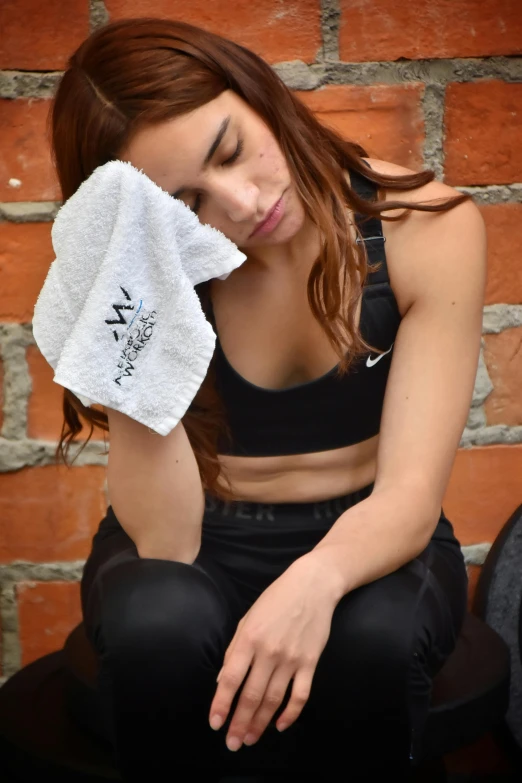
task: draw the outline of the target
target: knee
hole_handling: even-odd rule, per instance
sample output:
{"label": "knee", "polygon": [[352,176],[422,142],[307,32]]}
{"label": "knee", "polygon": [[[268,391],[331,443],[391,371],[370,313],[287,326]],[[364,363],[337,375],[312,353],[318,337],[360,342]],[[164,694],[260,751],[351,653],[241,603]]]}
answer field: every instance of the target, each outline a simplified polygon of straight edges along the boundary
{"label": "knee", "polygon": [[409,642],[407,630],[409,624],[404,617],[404,607],[389,606],[387,601],[371,606],[359,606],[347,601],[339,603],[337,614],[332,625],[331,642],[336,648],[337,654],[343,657],[347,655],[355,661],[366,662],[374,668],[386,669],[405,659],[409,651]]}
{"label": "knee", "polygon": [[168,656],[171,663],[181,659],[185,662],[193,660],[200,664],[203,656],[223,651],[229,620],[227,608],[209,576],[194,566],[178,562],[149,559],[137,559],[119,565],[101,578],[100,588],[102,592],[100,630],[99,639],[104,652],[112,658],[131,657],[134,661],[141,658],[149,663],[161,656]]}
{"label": "knee", "polygon": [[352,697],[358,694],[366,701],[371,700],[373,693],[377,702],[402,700],[406,691],[412,665],[424,657],[421,640],[417,638],[414,606],[411,600],[401,601],[391,594],[372,595],[372,591],[362,592],[357,596],[349,594],[343,598],[336,608],[333,618],[330,635],[325,651],[324,669],[336,684],[349,691]]}

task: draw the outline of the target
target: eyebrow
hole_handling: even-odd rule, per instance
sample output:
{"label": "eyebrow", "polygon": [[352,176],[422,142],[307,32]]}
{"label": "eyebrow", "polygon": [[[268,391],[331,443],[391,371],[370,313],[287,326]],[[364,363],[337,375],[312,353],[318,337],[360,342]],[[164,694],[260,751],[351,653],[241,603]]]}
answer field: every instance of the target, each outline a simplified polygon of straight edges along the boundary
{"label": "eyebrow", "polygon": [[[204,171],[207,167],[219,146],[228,128],[231,118],[231,114],[222,121],[217,133],[217,134],[208,151],[202,164],[201,171]],[[187,187],[183,186],[171,194],[173,198],[177,198]]]}

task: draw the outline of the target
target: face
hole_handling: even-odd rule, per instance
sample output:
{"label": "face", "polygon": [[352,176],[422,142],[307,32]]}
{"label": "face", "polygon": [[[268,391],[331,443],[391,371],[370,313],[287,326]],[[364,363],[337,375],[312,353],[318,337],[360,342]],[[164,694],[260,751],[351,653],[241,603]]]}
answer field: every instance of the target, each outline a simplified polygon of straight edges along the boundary
{"label": "face", "polygon": [[[271,131],[260,117],[233,90],[227,90],[218,97],[188,115],[140,130],[119,157],[133,164],[163,189],[189,206],[204,224],[209,224],[219,230],[246,253],[267,257],[267,250],[291,243],[304,227],[306,217],[281,150]],[[267,234],[251,235],[254,230],[281,197],[283,202],[283,214],[277,225]],[[228,119],[227,127],[208,164],[201,168],[223,122]]]}

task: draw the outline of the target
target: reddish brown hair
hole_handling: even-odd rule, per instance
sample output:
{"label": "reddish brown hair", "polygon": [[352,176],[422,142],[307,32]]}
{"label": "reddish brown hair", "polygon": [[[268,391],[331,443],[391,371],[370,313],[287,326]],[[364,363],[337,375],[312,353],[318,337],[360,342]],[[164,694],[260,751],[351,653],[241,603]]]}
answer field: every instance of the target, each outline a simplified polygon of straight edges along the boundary
{"label": "reddish brown hair", "polygon": [[[321,253],[313,265],[308,282],[308,298],[312,312],[322,326],[340,360],[338,374],[345,374],[353,358],[368,349],[357,328],[356,312],[367,270],[367,255],[363,244],[351,243],[347,209],[388,220],[402,219],[410,209],[436,212],[450,209],[471,197],[464,194],[437,204],[396,201],[364,201],[349,186],[343,172],[348,169],[359,172],[384,189],[413,190],[435,179],[433,170],[404,176],[384,176],[367,167],[360,157],[369,157],[364,148],[322,125],[310,110],[294,95],[264,60],[241,45],[187,23],[142,17],[111,23],[95,31],[71,57],[55,96],[50,115],[52,150],[64,201],[69,198],[96,167],[116,158],[139,128],[184,115],[215,99],[228,88],[236,92],[267,123],[281,148],[308,217],[319,227],[323,240]],[[211,360],[207,376],[182,421],[195,454],[204,488],[221,499],[235,499],[229,479],[224,475],[229,490],[216,483],[222,471],[216,454],[219,432],[230,433],[214,383],[214,364]],[[108,416],[100,410],[84,407],[73,393],[64,388],[63,406],[64,422],[56,454],[66,462],[69,446],[82,427],[80,415],[91,425],[87,443],[95,425],[108,432]],[[195,287],[206,313],[209,295],[208,281]],[[400,208],[407,210],[397,217],[380,215],[383,211]],[[341,268],[345,287],[339,291],[338,281]]]}

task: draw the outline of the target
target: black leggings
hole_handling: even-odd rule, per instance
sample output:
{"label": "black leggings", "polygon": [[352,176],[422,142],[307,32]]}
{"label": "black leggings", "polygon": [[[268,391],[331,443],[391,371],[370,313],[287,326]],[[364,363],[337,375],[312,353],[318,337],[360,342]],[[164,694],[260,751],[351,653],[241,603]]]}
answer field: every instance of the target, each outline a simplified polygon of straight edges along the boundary
{"label": "black leggings", "polygon": [[340,768],[354,780],[371,779],[379,770],[389,776],[396,771],[405,781],[420,755],[423,728],[429,706],[432,679],[454,647],[466,611],[467,577],[463,556],[449,521],[442,515],[430,544],[419,556],[391,574],[345,594],[334,611],[330,635],[315,672],[310,697],[297,721],[281,734],[273,726],[290,697],[291,683],[283,703],[257,743],[233,753],[226,748],[225,737],[239,692],[224,727],[216,733],[208,724],[209,710],[224,655],[239,621],[265,588],[295,560],[315,547],[343,511],[370,495],[371,487],[332,500],[308,503],[225,503],[207,495],[200,552],[194,564],[139,557],[135,546],[117,520],[110,505],[97,531],[81,582],[82,610],[87,634],[97,652],[100,664],[98,686],[104,706],[106,730],[124,781],[173,780],[173,772],[186,771],[176,781],[206,770],[205,781],[218,780],[221,774],[257,770],[269,776],[280,770],[286,779],[306,780],[316,768],[322,780],[337,779]]}

